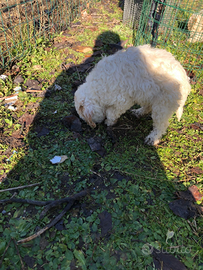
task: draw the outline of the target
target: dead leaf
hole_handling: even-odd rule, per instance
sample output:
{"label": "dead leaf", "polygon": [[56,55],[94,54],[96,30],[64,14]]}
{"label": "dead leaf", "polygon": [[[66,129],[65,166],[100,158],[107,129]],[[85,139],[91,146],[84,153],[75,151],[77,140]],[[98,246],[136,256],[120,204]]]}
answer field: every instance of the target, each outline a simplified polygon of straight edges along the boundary
{"label": "dead leaf", "polygon": [[85,57],[86,59],[92,56],[92,54],[89,54],[85,55]]}
{"label": "dead leaf", "polygon": [[15,131],[12,133],[12,137],[16,138],[17,139],[23,138],[24,136],[19,132],[21,131]]}
{"label": "dead leaf", "polygon": [[78,52],[86,53],[94,50],[91,48],[93,47],[87,46],[74,45],[73,44],[72,49]]}
{"label": "dead leaf", "polygon": [[190,171],[195,174],[203,174],[203,170],[198,167],[194,167],[193,169],[192,167]]}
{"label": "dead leaf", "polygon": [[92,32],[97,31],[98,31],[98,27],[94,26],[87,26],[86,28],[92,31]]}
{"label": "dead leaf", "polygon": [[87,10],[86,12],[86,8],[85,10],[81,11],[81,15],[83,19],[87,17],[88,15]]}
{"label": "dead leaf", "polygon": [[106,211],[103,211],[103,212],[99,214],[100,223],[101,231],[101,236],[103,237],[112,230],[112,219],[111,214]]}
{"label": "dead leaf", "polygon": [[169,203],[169,207],[173,212],[174,214],[183,218],[186,219],[192,218],[198,214],[196,208],[191,201],[186,200],[182,199],[177,199],[179,200],[175,200]]}
{"label": "dead leaf", "polygon": [[3,175],[0,175],[0,183],[1,183],[6,179],[7,175],[5,172]]}
{"label": "dead leaf", "polygon": [[203,88],[199,90],[199,94],[203,96]]}
{"label": "dead leaf", "polygon": [[196,130],[203,130],[203,124],[196,122],[192,124],[191,123],[191,128],[195,129]]}
{"label": "dead leaf", "polygon": [[42,66],[40,65],[35,65],[34,64],[33,69],[37,70],[41,70],[42,68]]}
{"label": "dead leaf", "polygon": [[21,124],[25,123],[26,127],[28,127],[32,124],[33,120],[34,122],[35,114],[32,115],[28,113],[25,113],[25,114],[21,116],[18,120],[19,123]]}
{"label": "dead leaf", "polygon": [[203,197],[203,194],[200,193],[198,187],[194,185],[188,188],[189,192],[190,191],[192,195],[196,202],[197,201],[201,201]]}

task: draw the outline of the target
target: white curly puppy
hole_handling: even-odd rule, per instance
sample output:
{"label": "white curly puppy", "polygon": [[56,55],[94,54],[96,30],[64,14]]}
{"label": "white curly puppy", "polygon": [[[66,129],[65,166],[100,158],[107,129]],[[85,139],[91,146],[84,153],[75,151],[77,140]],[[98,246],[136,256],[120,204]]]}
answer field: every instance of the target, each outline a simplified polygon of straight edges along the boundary
{"label": "white curly puppy", "polygon": [[74,100],[76,109],[80,117],[88,123],[92,128],[96,127],[96,123],[100,123],[106,118],[105,123],[109,126],[114,125],[120,116],[135,104],[139,104],[141,108],[132,111],[138,117],[151,112],[153,123],[153,129],[150,134],[146,137],[145,142],[150,145],[154,145],[158,144],[161,137],[166,131],[169,124],[169,119],[175,111],[179,121],[183,112],[183,107],[191,88],[188,78],[185,71],[179,62],[168,52],[162,49],[152,48],[148,45],[143,46],[131,47],[126,50],[119,51],[115,54],[104,58],[99,62],[86,78],[86,82],[79,87],[75,94]]}

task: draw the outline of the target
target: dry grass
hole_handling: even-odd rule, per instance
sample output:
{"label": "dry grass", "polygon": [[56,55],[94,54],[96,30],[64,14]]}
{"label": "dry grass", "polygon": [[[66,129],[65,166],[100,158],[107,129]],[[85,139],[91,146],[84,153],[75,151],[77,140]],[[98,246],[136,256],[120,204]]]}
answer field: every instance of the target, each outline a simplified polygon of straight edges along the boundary
{"label": "dry grass", "polygon": [[0,4],[0,54],[2,61],[0,59],[0,64],[5,65],[4,60],[9,61],[13,58],[21,54],[27,46],[31,44],[32,40],[36,40],[37,36],[46,36],[57,31],[64,30],[70,23],[87,5],[88,0],[80,1],[48,0],[29,0],[25,3],[21,3],[21,0],[13,0],[8,2],[7,0],[3,0]]}

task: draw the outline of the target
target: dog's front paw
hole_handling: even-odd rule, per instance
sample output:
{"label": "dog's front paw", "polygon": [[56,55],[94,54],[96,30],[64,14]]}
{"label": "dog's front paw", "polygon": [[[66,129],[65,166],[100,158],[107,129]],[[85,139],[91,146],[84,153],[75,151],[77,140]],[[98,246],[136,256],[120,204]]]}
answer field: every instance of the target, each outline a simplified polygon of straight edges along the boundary
{"label": "dog's front paw", "polygon": [[118,119],[114,120],[106,118],[108,119],[105,120],[105,124],[108,126],[112,126],[116,124],[117,120]]}
{"label": "dog's front paw", "polygon": [[145,143],[149,145],[155,146],[159,144],[160,141],[156,139],[153,139],[155,138],[149,135],[145,138]]}
{"label": "dog's front paw", "polygon": [[140,118],[142,116],[141,112],[141,108],[139,109],[131,109],[132,114],[138,118]]}

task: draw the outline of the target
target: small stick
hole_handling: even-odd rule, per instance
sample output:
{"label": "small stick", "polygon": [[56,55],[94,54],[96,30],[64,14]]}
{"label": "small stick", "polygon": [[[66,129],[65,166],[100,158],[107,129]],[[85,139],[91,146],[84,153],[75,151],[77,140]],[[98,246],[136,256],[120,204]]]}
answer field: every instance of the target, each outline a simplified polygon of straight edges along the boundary
{"label": "small stick", "polygon": [[27,89],[26,92],[29,93],[35,93],[35,92],[39,93],[43,92],[43,90],[31,89]]}
{"label": "small stick", "polygon": [[12,188],[4,189],[5,190],[0,190],[0,192],[3,192],[8,191],[21,189],[34,186],[41,184],[42,183],[36,183],[34,184],[26,185]]}
{"label": "small stick", "polygon": [[44,206],[48,204],[54,202],[52,201],[37,201],[26,199],[15,198],[11,197],[13,198],[2,200],[0,200],[0,204],[9,203],[14,203],[12,202],[21,203],[25,203],[34,205],[43,206]]}
{"label": "small stick", "polygon": [[19,94],[13,94],[13,95],[1,97],[0,100],[9,99],[14,98]]}
{"label": "small stick", "polygon": [[25,265],[24,267],[23,261],[18,248],[16,243],[15,239],[12,239],[14,243],[16,250],[20,259],[22,267],[22,270],[25,270]]}
{"label": "small stick", "polygon": [[12,237],[9,241],[9,242],[5,250],[4,249],[4,254],[3,252],[2,258],[0,262],[0,268],[3,262],[3,260],[7,251],[7,250],[10,245],[10,241],[11,243]]}
{"label": "small stick", "polygon": [[129,173],[125,171],[120,171],[123,173],[130,175],[134,175],[135,176],[144,178],[149,179],[159,180],[163,180],[164,179],[150,177],[146,176],[133,173]]}
{"label": "small stick", "polygon": [[80,81],[81,81],[81,78],[77,67],[76,66],[77,73]]}
{"label": "small stick", "polygon": [[53,201],[52,201],[48,204],[47,205],[41,213],[40,215],[40,219],[44,217],[43,216],[47,213],[50,208],[55,207],[60,204],[64,203],[68,203],[72,200],[74,200],[74,201],[81,198],[82,197],[86,195],[88,191],[86,190],[84,191],[82,191],[70,197],[68,197],[61,199]]}

